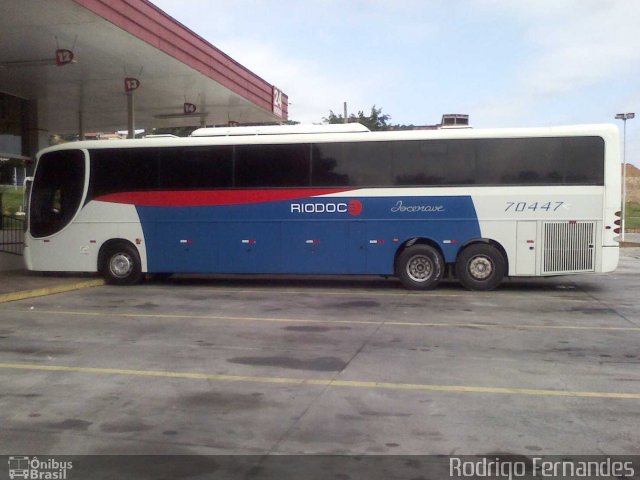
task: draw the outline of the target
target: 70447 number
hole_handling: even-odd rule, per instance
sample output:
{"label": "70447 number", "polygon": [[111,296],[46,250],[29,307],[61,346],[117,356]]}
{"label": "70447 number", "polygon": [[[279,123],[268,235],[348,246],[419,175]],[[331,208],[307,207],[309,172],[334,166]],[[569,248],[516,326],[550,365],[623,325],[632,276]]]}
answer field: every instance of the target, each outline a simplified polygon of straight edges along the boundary
{"label": "70447 number", "polygon": [[554,212],[561,208],[565,203],[561,201],[557,201],[553,202],[507,202],[504,212],[510,211],[521,212],[530,211],[534,212],[539,211]]}

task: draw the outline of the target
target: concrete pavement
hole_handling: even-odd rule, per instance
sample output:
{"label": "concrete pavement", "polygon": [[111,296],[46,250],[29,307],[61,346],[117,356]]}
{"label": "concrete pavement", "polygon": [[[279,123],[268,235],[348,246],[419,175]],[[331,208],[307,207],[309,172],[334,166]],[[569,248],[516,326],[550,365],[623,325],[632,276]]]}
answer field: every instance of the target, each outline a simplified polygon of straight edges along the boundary
{"label": "concrete pavement", "polygon": [[635,293],[640,285],[640,249],[624,249],[619,269],[611,274],[508,281],[496,292],[469,292],[450,282],[431,292],[407,292],[392,280],[337,278],[306,279],[206,278],[181,277],[129,288],[105,287],[13,303],[0,310],[0,371],[3,381],[0,441],[5,453],[57,455],[72,454],[222,455],[328,455],[501,454],[524,455],[565,454],[633,454],[640,443],[638,410],[640,312]]}
{"label": "concrete pavement", "polygon": [[[0,253],[0,303],[30,298],[103,285],[104,281],[95,274],[69,273],[52,273],[30,272],[25,269],[22,256]],[[640,246],[640,233],[626,233],[625,238],[625,247]]]}
{"label": "concrete pavement", "polygon": [[0,303],[3,303],[76,290],[83,288],[93,287],[103,285],[104,281],[96,275],[78,274],[66,274],[62,273],[50,274],[46,274],[38,272],[30,272],[23,269],[18,270],[0,271]]}

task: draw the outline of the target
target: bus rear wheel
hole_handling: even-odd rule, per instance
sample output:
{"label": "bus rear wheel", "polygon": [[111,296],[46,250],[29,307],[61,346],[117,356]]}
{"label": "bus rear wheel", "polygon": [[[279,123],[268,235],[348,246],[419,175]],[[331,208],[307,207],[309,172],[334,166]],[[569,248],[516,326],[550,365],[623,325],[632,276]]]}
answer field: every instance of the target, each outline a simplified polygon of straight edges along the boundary
{"label": "bus rear wheel", "polygon": [[139,283],[143,277],[140,258],[137,249],[131,245],[123,242],[111,245],[107,247],[102,257],[101,271],[104,276],[107,283],[114,285],[133,285]]}
{"label": "bus rear wheel", "polygon": [[443,276],[443,260],[439,252],[434,248],[428,245],[414,245],[404,250],[398,257],[396,263],[396,274],[405,288],[413,290],[427,290],[436,288]]}
{"label": "bus rear wheel", "polygon": [[495,289],[501,282],[505,276],[506,264],[505,260],[501,252],[496,248],[489,244],[473,244],[464,249],[458,257],[455,267],[456,275],[458,279],[464,287],[470,290],[483,291],[487,291]]}

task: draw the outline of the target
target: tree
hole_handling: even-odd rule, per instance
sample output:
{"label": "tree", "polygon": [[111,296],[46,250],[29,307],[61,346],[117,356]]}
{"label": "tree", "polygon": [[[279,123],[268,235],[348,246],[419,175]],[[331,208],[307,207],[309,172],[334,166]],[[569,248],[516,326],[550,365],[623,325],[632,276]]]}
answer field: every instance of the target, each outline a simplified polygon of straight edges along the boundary
{"label": "tree", "polygon": [[149,134],[154,135],[174,135],[178,137],[187,137],[195,130],[201,127],[191,126],[185,127],[169,127],[151,128]]}
{"label": "tree", "polygon": [[[351,114],[347,119],[347,123],[360,123],[371,130],[388,130],[394,127],[387,122],[391,119],[390,115],[382,113],[382,108],[377,108],[374,104],[369,115],[364,115],[363,111],[358,111],[358,115]],[[344,123],[344,115],[337,115],[330,109],[329,116],[323,118],[323,122],[329,124],[337,124]]]}

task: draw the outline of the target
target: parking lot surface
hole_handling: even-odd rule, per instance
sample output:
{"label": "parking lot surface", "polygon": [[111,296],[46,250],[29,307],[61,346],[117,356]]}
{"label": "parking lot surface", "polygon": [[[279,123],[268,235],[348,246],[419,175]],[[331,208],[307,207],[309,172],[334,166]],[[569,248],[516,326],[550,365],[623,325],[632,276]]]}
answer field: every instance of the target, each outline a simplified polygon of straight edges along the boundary
{"label": "parking lot surface", "polygon": [[640,442],[640,336],[640,249],[624,249],[619,269],[613,274],[508,281],[496,292],[468,292],[455,283],[444,283],[437,291],[407,292],[394,280],[363,278],[178,277],[128,288],[104,286],[5,303],[0,306],[0,446],[3,454],[302,454],[503,454],[526,455],[561,454],[634,454]]}

